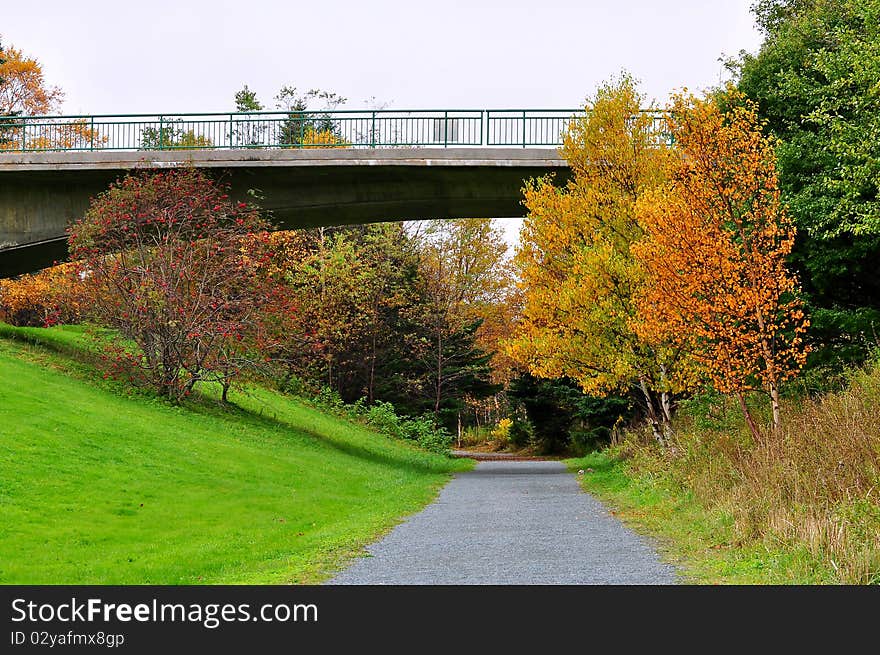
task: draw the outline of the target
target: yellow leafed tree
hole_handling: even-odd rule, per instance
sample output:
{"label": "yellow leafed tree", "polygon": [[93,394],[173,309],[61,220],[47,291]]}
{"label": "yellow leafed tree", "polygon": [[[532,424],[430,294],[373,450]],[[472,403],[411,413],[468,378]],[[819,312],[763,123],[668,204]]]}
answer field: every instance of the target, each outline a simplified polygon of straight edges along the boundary
{"label": "yellow leafed tree", "polygon": [[342,137],[338,136],[329,130],[317,130],[310,127],[306,129],[301,142],[302,147],[342,148],[351,147],[351,144],[345,141]]}
{"label": "yellow leafed tree", "polygon": [[603,394],[635,387],[643,400],[645,412],[658,441],[663,441],[672,414],[671,395],[684,384],[687,371],[679,350],[664,342],[646,345],[633,330],[632,322],[636,313],[635,296],[643,281],[643,273],[631,254],[631,246],[644,236],[634,210],[639,193],[662,183],[668,151],[657,143],[653,114],[641,111],[645,100],[638,92],[632,79],[626,76],[618,82],[602,86],[586,106],[585,114],[572,121],[561,152],[570,164],[574,176],[565,187],[555,187],[550,178],[534,181],[525,187],[525,204],[528,209],[516,258],[524,295],[524,308],[514,337],[506,343],[509,354],[536,376],[548,378],[568,377],[577,381],[586,393]]}

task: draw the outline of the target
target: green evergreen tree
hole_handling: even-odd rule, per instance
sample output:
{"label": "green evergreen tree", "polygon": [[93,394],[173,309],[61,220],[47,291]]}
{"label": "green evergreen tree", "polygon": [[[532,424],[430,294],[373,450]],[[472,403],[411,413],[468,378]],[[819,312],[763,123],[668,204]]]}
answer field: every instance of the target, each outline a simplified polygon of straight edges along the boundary
{"label": "green evergreen tree", "polygon": [[[267,145],[264,137],[269,126],[264,118],[258,117],[241,116],[235,118],[235,127],[231,128],[232,132],[231,136],[234,143],[241,147],[257,147]],[[258,112],[265,110],[263,104],[257,99],[256,92],[251,90],[246,84],[234,95],[235,111],[243,113]]]}
{"label": "green evergreen tree", "polygon": [[477,345],[476,334],[483,320],[479,320],[457,327],[431,325],[427,331],[422,324],[422,331],[410,337],[410,362],[418,365],[419,397],[408,400],[400,399],[399,403],[408,405],[408,413],[417,414],[431,411],[439,423],[453,431],[457,430],[461,415],[466,407],[466,400],[490,397],[501,390],[502,386],[491,382],[491,353],[487,353]]}
{"label": "green evergreen tree", "polygon": [[560,453],[572,449],[584,452],[608,443],[611,437],[612,429],[620,422],[629,420],[633,417],[635,404],[631,398],[613,395],[601,397],[584,394],[576,382],[568,378],[554,379],[541,379],[525,373],[510,383],[509,396],[514,404],[522,406],[532,430],[533,443],[541,453]]}

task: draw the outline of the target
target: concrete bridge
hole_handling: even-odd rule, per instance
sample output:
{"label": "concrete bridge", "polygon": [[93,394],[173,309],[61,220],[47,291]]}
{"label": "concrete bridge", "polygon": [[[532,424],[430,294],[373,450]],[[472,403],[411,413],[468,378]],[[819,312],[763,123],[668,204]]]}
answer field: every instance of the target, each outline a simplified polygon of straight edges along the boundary
{"label": "concrete bridge", "polygon": [[[243,196],[249,189],[258,189],[280,228],[403,220],[470,217],[521,217],[521,188],[525,179],[556,171],[565,180],[569,168],[556,152],[573,118],[584,109],[501,110],[364,110],[245,112],[165,115],[0,116],[0,277],[34,270],[66,257],[65,226],[86,211],[89,200],[129,170],[191,165],[216,172],[232,184],[233,192]],[[657,139],[665,139],[662,114],[648,112]]]}
{"label": "concrete bridge", "polygon": [[128,171],[141,168],[165,168],[191,165],[216,172],[231,183],[234,194],[243,197],[249,189],[258,189],[264,198],[260,205],[270,211],[279,228],[290,228],[432,218],[507,217],[523,215],[521,188],[525,179],[556,171],[564,180],[569,172],[566,163],[553,148],[321,148],[278,150],[265,149],[62,152],[10,152],[0,154],[0,278],[34,270],[67,258],[65,228],[70,220],[82,216],[91,198],[107,188],[110,183]]}

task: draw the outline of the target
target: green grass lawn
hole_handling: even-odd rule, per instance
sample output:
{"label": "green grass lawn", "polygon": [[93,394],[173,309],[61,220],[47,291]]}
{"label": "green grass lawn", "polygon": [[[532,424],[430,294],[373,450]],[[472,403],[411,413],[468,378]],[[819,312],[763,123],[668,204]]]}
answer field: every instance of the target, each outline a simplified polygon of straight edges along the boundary
{"label": "green grass lawn", "polygon": [[262,389],[231,395],[234,407],[226,409],[209,400],[181,409],[143,395],[122,393],[117,384],[102,381],[87,364],[69,357],[84,343],[79,328],[22,330],[1,326],[0,341],[0,583],[51,584],[306,583],[320,581],[404,516],[428,504],[453,471],[469,467],[471,463],[427,453],[340,419],[326,415],[294,399]]}

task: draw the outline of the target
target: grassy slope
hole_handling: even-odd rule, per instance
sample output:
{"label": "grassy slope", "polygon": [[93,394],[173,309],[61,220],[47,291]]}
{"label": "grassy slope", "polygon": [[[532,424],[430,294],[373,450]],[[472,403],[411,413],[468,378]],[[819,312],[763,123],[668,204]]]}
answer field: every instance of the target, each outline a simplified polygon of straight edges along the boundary
{"label": "grassy slope", "polygon": [[582,458],[567,460],[571,470],[585,470],[580,482],[583,487],[613,507],[615,515],[632,528],[655,539],[664,558],[680,567],[685,582],[700,584],[812,584],[834,582],[829,572],[822,569],[806,550],[782,547],[771,549],[762,544],[735,544],[731,517],[721,511],[706,509],[689,493],[666,486],[661,479],[631,474],[626,465],[607,452],[597,452]]}
{"label": "grassy slope", "polygon": [[279,583],[319,581],[400,518],[429,502],[452,471],[469,465],[420,451],[266,390],[234,395],[231,412],[208,402],[184,410],[141,396],[123,396],[113,384],[98,381],[88,367],[58,353],[78,349],[82,337],[76,329],[14,330],[3,325],[0,335],[31,336],[54,351],[0,338],[0,538],[0,583]]}

